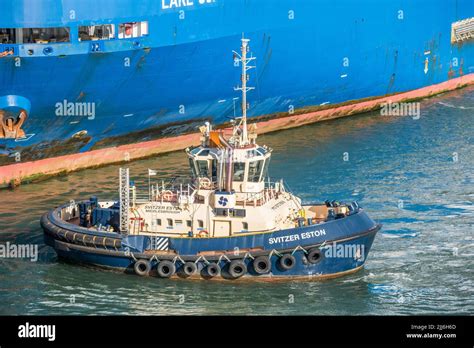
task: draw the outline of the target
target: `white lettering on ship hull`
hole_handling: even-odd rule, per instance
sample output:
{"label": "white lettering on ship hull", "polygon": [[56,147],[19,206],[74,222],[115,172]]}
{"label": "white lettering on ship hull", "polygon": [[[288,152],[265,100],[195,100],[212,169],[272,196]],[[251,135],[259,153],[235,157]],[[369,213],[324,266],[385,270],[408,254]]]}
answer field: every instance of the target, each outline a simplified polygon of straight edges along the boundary
{"label": "white lettering on ship hull", "polygon": [[313,238],[315,237],[324,236],[326,235],[326,231],[323,229],[319,230],[318,230],[306,232],[299,234],[290,235],[286,236],[275,237],[271,237],[268,241],[270,245],[280,243],[290,242],[295,241]]}
{"label": "white lettering on ship hull", "polygon": [[[162,0],[162,9],[165,10],[169,9],[182,8],[194,6],[196,0]],[[215,0],[198,0],[198,4],[201,5],[210,4],[215,2]]]}

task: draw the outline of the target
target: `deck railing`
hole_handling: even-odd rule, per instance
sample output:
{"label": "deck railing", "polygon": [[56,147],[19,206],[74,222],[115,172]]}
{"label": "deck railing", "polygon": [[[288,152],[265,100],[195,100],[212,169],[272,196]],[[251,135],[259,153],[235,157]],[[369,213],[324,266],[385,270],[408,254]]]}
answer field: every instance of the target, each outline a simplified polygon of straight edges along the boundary
{"label": "deck railing", "polygon": [[[204,199],[200,198],[196,193],[198,189],[213,190],[217,188],[216,183],[207,178],[201,178],[195,179],[190,183],[185,181],[185,177],[176,177],[171,179],[159,181],[151,184],[147,187],[143,185],[139,186],[135,185],[130,188],[132,204],[140,204],[150,202],[159,202],[190,203],[204,203]],[[236,204],[244,207],[249,205],[258,206],[262,205],[271,200],[288,191],[286,186],[283,180],[274,181],[270,178],[264,182],[264,190],[259,192],[238,193],[238,197]]]}

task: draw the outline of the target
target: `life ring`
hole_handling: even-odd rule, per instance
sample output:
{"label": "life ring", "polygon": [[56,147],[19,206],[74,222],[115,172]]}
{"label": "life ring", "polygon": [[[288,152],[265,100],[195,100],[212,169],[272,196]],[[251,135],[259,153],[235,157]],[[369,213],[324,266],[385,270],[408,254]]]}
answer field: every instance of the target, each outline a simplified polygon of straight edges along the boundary
{"label": "life ring", "polygon": [[160,261],[157,267],[157,271],[158,275],[162,278],[169,278],[174,274],[176,270],[176,266],[173,262],[166,260]]}
{"label": "life ring", "polygon": [[296,260],[294,256],[290,254],[284,254],[279,260],[279,265],[282,270],[286,271],[291,269],[295,266],[296,262]]}
{"label": "life ring", "polygon": [[209,232],[205,230],[200,230],[202,231],[198,232],[197,236],[200,238],[207,238],[209,236]]}
{"label": "life ring", "polygon": [[247,273],[247,267],[245,263],[241,260],[232,260],[230,264],[228,270],[229,275],[234,279],[240,278],[241,277]]}
{"label": "life ring", "polygon": [[310,249],[307,256],[306,256],[308,261],[313,264],[315,264],[319,262],[321,260],[322,256],[321,250],[317,248],[314,248]]}
{"label": "life ring", "polygon": [[149,274],[151,267],[151,265],[149,261],[147,260],[141,259],[137,261],[136,261],[134,265],[134,270],[137,275],[141,276],[145,276]]}
{"label": "life ring", "polygon": [[271,271],[271,264],[270,260],[268,256],[257,256],[253,261],[253,270],[258,274],[265,274]]}
{"label": "life ring", "polygon": [[199,180],[199,186],[203,188],[204,189],[210,189],[212,185],[212,183],[210,179],[206,177],[201,177]]}
{"label": "life ring", "polygon": [[220,266],[216,263],[209,263],[206,268],[206,272],[207,276],[212,277],[214,277],[220,275],[221,270]]}
{"label": "life ring", "polygon": [[174,196],[173,192],[169,190],[164,190],[162,194],[162,198],[167,201],[170,201],[173,197]]}
{"label": "life ring", "polygon": [[131,36],[133,32],[133,27],[134,23],[127,23],[123,26],[125,27],[125,32],[126,36]]}

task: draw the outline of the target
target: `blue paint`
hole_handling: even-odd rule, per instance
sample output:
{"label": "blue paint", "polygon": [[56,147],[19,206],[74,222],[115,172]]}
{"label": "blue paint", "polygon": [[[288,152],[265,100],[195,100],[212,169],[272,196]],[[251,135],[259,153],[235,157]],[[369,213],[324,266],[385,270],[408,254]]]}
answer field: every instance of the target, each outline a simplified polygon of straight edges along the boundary
{"label": "blue paint", "polygon": [[[304,261],[305,255],[303,251],[296,251],[294,254],[296,261],[294,268],[287,270],[282,270],[278,264],[279,256],[275,255],[271,257],[272,270],[271,274],[275,277],[308,276],[313,275],[313,276],[328,275],[352,270],[358,267],[363,266],[367,257],[375,236],[375,234],[371,234],[346,242],[336,243],[343,248],[346,246],[355,246],[360,247],[363,252],[363,257],[357,258],[351,256],[347,257],[336,257],[326,256],[325,252],[322,253],[321,260],[315,264],[308,263]],[[71,249],[66,251],[59,248],[54,249],[60,257],[74,262],[124,270],[128,272],[133,272],[133,268],[134,260],[130,257],[124,256],[120,257],[76,250]],[[259,275],[252,270],[252,258],[245,258],[244,261],[249,271],[247,275],[259,277]],[[224,272],[230,263],[224,259],[218,263]],[[199,274],[204,271],[206,266],[206,262],[197,262]],[[184,264],[180,261],[176,261],[177,271]],[[152,269],[156,268],[158,261],[152,261]]]}
{"label": "blue paint", "polygon": [[[34,136],[21,142],[1,139],[1,143],[17,150],[44,142],[68,140],[73,134],[85,130],[92,139],[78,150],[87,151],[98,141],[140,130],[201,118],[211,119],[216,123],[227,121],[234,113],[233,99],[236,95],[232,88],[238,81],[240,71],[233,66],[231,51],[237,48],[243,31],[251,41],[251,50],[257,58],[257,70],[249,83],[257,88],[250,98],[249,116],[267,115],[315,105],[329,104],[405,91],[435,84],[474,71],[474,49],[472,43],[450,45],[451,22],[474,16],[474,6],[471,0],[448,2],[443,0],[389,1],[382,6],[372,1],[327,0],[286,1],[260,0],[239,1],[217,0],[209,4],[162,9],[158,1],[122,0],[118,6],[115,1],[71,0],[9,0],[0,3],[0,22],[4,28],[33,27],[70,27],[70,43],[0,45],[0,50],[13,49],[14,55],[0,59],[0,96],[21,96],[31,101],[31,115],[22,129]],[[149,35],[139,38],[78,42],[78,27],[83,25],[124,23],[129,21],[149,21]],[[55,105],[64,101],[96,103],[96,116],[92,121],[82,116],[60,117],[55,115]],[[149,140],[154,135],[146,138],[130,137],[127,142]],[[429,58],[429,71],[424,73],[424,60]],[[185,108],[185,114],[178,113],[182,104]],[[403,19],[399,19],[399,10],[403,10]],[[131,62],[128,68],[124,63],[126,58]],[[45,155],[44,151],[37,149],[40,157]],[[455,58],[459,66],[452,65]]]}
{"label": "blue paint", "polygon": [[31,108],[31,104],[29,100],[28,99],[21,96],[15,95],[9,95],[5,96],[1,96],[0,99],[0,109],[9,110],[24,110],[28,113],[30,112]]}

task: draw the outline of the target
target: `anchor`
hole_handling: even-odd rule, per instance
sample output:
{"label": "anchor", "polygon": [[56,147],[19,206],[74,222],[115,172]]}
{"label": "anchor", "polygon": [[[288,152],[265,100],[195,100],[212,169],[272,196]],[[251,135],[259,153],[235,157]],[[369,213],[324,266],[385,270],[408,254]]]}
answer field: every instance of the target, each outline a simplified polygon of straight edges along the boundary
{"label": "anchor", "polygon": [[6,115],[4,111],[0,110],[0,138],[14,139],[23,138],[25,137],[25,133],[23,129],[21,129],[22,125],[23,125],[27,118],[27,114],[25,110],[21,111],[18,117],[11,117]]}
{"label": "anchor", "polygon": [[[9,95],[0,97],[0,138],[11,139],[18,139],[23,138],[26,136],[22,127],[27,119],[31,106],[30,100],[20,96]],[[19,116],[15,116],[16,113]]]}

